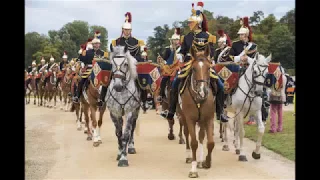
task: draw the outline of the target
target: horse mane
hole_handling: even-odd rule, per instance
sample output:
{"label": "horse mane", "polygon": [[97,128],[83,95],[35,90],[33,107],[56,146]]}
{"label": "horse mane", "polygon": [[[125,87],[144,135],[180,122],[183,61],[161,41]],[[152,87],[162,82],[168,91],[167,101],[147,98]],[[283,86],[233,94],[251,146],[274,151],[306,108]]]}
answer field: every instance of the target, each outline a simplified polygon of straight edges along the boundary
{"label": "horse mane", "polygon": [[[132,80],[135,80],[136,79],[138,75],[137,74],[137,66],[136,68],[137,61],[130,53],[128,50],[125,53],[125,55],[127,59],[129,67],[130,75],[132,76],[130,76]],[[124,46],[117,46],[113,48],[113,52],[110,55],[110,59],[113,59],[113,56],[118,55],[120,55],[124,53],[124,48],[125,50]]]}

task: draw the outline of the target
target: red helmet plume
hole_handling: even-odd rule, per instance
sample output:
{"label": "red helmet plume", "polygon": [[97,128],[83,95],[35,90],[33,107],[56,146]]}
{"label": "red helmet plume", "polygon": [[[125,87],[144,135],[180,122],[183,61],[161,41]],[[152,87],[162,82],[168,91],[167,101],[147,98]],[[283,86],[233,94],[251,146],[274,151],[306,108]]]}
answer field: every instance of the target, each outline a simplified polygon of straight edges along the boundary
{"label": "red helmet plume", "polygon": [[125,15],[125,17],[128,16],[128,22],[131,23],[132,21],[132,16],[130,12],[127,12]]}

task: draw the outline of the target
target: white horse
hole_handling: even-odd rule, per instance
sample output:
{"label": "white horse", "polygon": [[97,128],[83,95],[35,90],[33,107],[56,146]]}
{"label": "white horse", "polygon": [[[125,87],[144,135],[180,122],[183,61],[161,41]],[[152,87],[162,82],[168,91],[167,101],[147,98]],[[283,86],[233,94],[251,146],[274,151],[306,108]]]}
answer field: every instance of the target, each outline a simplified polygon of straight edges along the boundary
{"label": "white horse", "polygon": [[[136,125],[136,123],[140,109],[140,93],[135,81],[137,77],[136,63],[137,61],[124,46],[117,46],[110,49],[111,50],[110,60],[112,64],[112,77],[107,93],[105,101],[110,112],[110,115],[116,129],[116,135],[118,139],[118,146],[119,150],[117,158],[119,167],[124,167],[128,166],[127,151],[126,151],[128,146],[128,154],[135,154],[136,152],[134,146],[134,132]],[[124,133],[122,129],[123,125],[123,121],[122,116],[126,115],[126,125]]]}
{"label": "white horse", "polygon": [[[258,53],[257,52],[254,58],[248,58],[249,67],[246,70],[244,74],[240,77],[237,88],[232,96],[232,103],[227,101],[227,108],[232,110],[235,112],[234,121],[234,131],[235,139],[234,143],[236,150],[236,152],[239,156],[239,161],[247,161],[246,155],[243,150],[243,141],[245,133],[244,127],[244,123],[243,118],[249,114],[255,115],[255,119],[257,124],[258,132],[258,136],[256,144],[256,149],[253,151],[252,156],[255,159],[260,159],[260,150],[262,139],[265,129],[264,123],[262,121],[261,106],[262,108],[262,97],[263,89],[265,82],[266,76],[268,72],[268,64],[271,60],[271,54],[266,58]],[[224,152],[229,150],[228,146],[227,129],[227,123],[223,123],[223,137],[224,143],[223,148]],[[240,148],[239,145],[239,140],[240,142]]]}

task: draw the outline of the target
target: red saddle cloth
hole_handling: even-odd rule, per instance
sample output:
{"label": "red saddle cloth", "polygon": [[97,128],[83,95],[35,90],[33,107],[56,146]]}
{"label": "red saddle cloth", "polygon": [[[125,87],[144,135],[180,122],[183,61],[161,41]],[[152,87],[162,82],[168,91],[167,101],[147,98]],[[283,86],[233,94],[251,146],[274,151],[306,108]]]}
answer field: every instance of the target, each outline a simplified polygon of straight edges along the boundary
{"label": "red saddle cloth", "polygon": [[214,68],[217,74],[224,85],[224,92],[227,94],[231,93],[232,90],[237,87],[238,82],[239,78],[240,65],[235,63],[231,63],[227,62],[229,63],[219,63],[214,65]]}

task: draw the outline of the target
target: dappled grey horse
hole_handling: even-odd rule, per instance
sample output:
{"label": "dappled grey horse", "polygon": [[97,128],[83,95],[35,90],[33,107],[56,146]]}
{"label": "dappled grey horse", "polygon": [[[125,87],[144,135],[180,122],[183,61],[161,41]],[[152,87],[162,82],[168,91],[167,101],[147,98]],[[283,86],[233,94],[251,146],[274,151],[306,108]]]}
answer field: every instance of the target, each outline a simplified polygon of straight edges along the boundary
{"label": "dappled grey horse", "polygon": [[[116,129],[116,135],[118,139],[118,146],[119,150],[117,158],[119,167],[125,167],[129,165],[128,162],[126,150],[128,146],[128,154],[135,154],[136,152],[134,146],[134,132],[140,108],[140,93],[135,81],[137,77],[136,63],[136,59],[132,56],[130,54],[127,47],[121,46],[117,46],[112,48],[111,49],[110,60],[112,64],[112,77],[107,93],[105,101],[110,112],[110,115]],[[124,134],[122,129],[123,125],[123,121],[122,116],[126,115],[126,123]]]}

